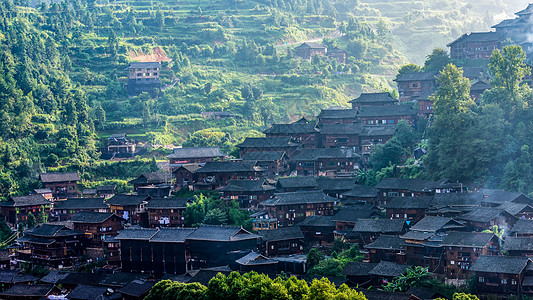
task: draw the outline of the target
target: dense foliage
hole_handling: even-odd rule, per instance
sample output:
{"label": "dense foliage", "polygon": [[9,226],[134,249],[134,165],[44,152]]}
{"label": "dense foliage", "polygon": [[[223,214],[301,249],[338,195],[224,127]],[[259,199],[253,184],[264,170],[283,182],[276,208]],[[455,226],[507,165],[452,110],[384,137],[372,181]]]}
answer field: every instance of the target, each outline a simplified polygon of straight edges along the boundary
{"label": "dense foliage", "polygon": [[286,278],[278,277],[272,279],[266,275],[254,272],[246,273],[242,275],[236,272],[233,272],[227,276],[220,273],[210,280],[207,287],[197,283],[193,283],[187,284],[165,280],[159,282],[151,289],[148,295],[145,299],[149,300],[162,299],[220,300],[252,300],[263,299],[274,300],[278,299],[282,300],[299,300],[303,299],[312,300],[329,300],[333,299],[354,300],[363,300],[367,298],[362,294],[348,287],[344,284],[337,288],[327,278],[317,279],[313,280],[310,284],[303,280],[299,280],[294,277]]}

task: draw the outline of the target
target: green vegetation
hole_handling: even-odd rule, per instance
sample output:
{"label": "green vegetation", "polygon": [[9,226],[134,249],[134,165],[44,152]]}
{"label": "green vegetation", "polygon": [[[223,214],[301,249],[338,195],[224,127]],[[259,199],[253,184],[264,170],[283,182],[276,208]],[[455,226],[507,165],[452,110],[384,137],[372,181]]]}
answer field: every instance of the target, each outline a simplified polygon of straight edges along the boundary
{"label": "green vegetation", "polygon": [[344,276],[341,272],[349,262],[363,262],[363,256],[359,251],[358,245],[354,245],[350,246],[346,244],[340,246],[337,245],[341,243],[340,239],[336,239],[332,248],[331,258],[325,258],[323,254],[314,247],[307,255],[309,269],[307,275],[312,277],[321,276],[344,277]]}
{"label": "green vegetation", "polygon": [[417,266],[412,267],[408,268],[406,273],[395,278],[390,282],[384,286],[384,291],[397,292],[406,292],[409,288],[414,287],[422,287],[429,288],[433,289],[437,291],[448,298],[454,296],[455,287],[453,286],[446,285],[439,280],[431,277],[428,271],[428,268]]}
{"label": "green vegetation", "polygon": [[271,279],[266,275],[253,272],[246,273],[242,275],[236,272],[233,272],[227,276],[220,273],[210,280],[207,287],[197,283],[193,283],[187,284],[165,280],[158,282],[150,291],[145,300],[166,299],[216,300],[244,300],[269,299],[289,300],[293,299],[322,300],[338,300],[342,299],[351,300],[363,300],[367,298],[364,295],[350,288],[344,284],[338,288],[326,278],[316,279],[310,284],[303,280],[299,280],[294,277],[286,278],[278,277]]}
{"label": "green vegetation", "polygon": [[186,227],[195,227],[201,224],[220,225],[230,225],[243,226],[247,229],[251,230],[251,220],[248,212],[238,209],[238,203],[234,201],[225,201],[220,199],[220,195],[213,193],[210,195],[204,195],[204,192],[193,196],[193,202],[188,204],[184,214]]}

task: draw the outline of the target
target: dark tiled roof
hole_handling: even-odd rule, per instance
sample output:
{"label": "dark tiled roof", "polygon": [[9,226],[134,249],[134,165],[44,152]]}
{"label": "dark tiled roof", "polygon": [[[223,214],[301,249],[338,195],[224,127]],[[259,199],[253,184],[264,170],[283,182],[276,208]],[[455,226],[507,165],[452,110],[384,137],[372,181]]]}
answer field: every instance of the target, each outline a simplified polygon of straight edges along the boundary
{"label": "dark tiled roof", "polygon": [[12,296],[21,297],[25,296],[30,297],[44,297],[48,295],[55,286],[51,284],[43,284],[31,285],[21,284],[19,285],[15,285],[0,294],[4,296]]}
{"label": "dark tiled roof", "polygon": [[308,188],[316,188],[318,187],[318,183],[317,183],[315,178],[313,177],[305,177],[302,176],[298,177],[291,177],[279,178],[277,182],[277,184],[281,189]]}
{"label": "dark tiled roof", "polygon": [[192,234],[196,229],[190,228],[166,228],[162,227],[150,240],[152,242],[167,242],[184,243],[188,236]]}
{"label": "dark tiled roof", "polygon": [[113,213],[90,212],[85,211],[81,211],[72,216],[70,220],[74,223],[103,223],[114,215]]}
{"label": "dark tiled roof", "polygon": [[161,63],[159,62],[130,62],[129,67],[129,69],[138,69],[155,68],[161,68]]}
{"label": "dark tiled roof", "polygon": [[404,240],[398,236],[384,235],[380,235],[374,242],[366,245],[365,248],[368,249],[390,250],[401,250],[405,248],[404,245]]}
{"label": "dark tiled roof", "polygon": [[479,67],[463,67],[463,76],[469,79],[474,80],[481,76],[483,72],[483,68]]}
{"label": "dark tiled roof", "polygon": [[354,232],[365,233],[365,232],[372,233],[398,233],[402,232],[406,224],[404,220],[396,219],[360,219],[356,221],[353,230]]}
{"label": "dark tiled roof", "polygon": [[67,277],[70,273],[70,272],[54,270],[42,278],[41,277],[40,282],[44,283],[48,283],[55,284],[59,281]]}
{"label": "dark tiled roof", "polygon": [[515,224],[513,228],[509,231],[514,234],[516,233],[519,234],[533,234],[533,220],[529,220],[519,219]]}
{"label": "dark tiled roof", "polygon": [[323,109],[325,110],[321,110],[320,114],[318,116],[319,119],[347,119],[351,118],[355,119],[356,115],[356,111],[352,109]]}
{"label": "dark tiled roof", "polygon": [[3,283],[7,283],[11,284],[16,283],[27,283],[37,281],[39,278],[36,277],[31,275],[20,273],[20,271],[14,270],[0,270],[0,282]]}
{"label": "dark tiled roof", "polygon": [[326,49],[327,47],[320,44],[315,43],[311,42],[305,42],[300,45],[294,48],[295,49]]}
{"label": "dark tiled roof", "polygon": [[236,260],[236,263],[240,265],[258,265],[273,264],[277,264],[278,262],[260,254],[253,251],[241,258]]}
{"label": "dark tiled roof", "polygon": [[533,4],[530,3],[526,8],[522,10],[515,13],[517,15],[523,15],[532,14],[533,12]]}
{"label": "dark tiled roof", "polygon": [[332,219],[332,220],[336,221],[347,222],[354,222],[358,220],[359,219],[367,219],[371,217],[377,213],[373,210],[368,208],[342,208],[338,210],[338,211]]}
{"label": "dark tiled roof", "polygon": [[450,232],[444,239],[442,243],[443,247],[444,246],[469,247],[482,248],[489,243],[491,239],[495,236],[493,233],[467,232]]}
{"label": "dark tiled roof", "polygon": [[253,138],[248,136],[241,144],[236,145],[237,147],[242,148],[283,148],[291,146],[297,146],[297,144],[291,142],[291,137],[257,137]]}
{"label": "dark tiled roof", "polygon": [[521,251],[532,251],[533,249],[533,238],[525,237],[505,237],[504,250]]}
{"label": "dark tiled roof", "polygon": [[497,208],[505,210],[505,211],[514,216],[524,211],[529,211],[529,212],[533,211],[533,207],[531,205],[522,203],[506,202],[505,202],[498,206]]}
{"label": "dark tiled roof", "polygon": [[8,201],[2,202],[1,201],[0,206],[15,207],[35,206],[42,205],[47,205],[51,204],[51,202],[43,197],[41,194],[30,194],[32,195],[22,196],[15,196],[11,197]]}
{"label": "dark tiled roof", "polygon": [[325,191],[344,192],[349,190],[353,187],[355,186],[356,180],[355,178],[343,178],[321,177],[317,177],[316,179],[317,185],[318,183],[319,188]]}
{"label": "dark tiled roof", "polygon": [[167,156],[169,158],[179,159],[194,158],[208,158],[223,157],[225,156],[218,147],[196,147],[194,148],[174,148],[173,153]]}
{"label": "dark tiled roof", "polygon": [[489,83],[481,79],[478,79],[471,84],[471,86],[470,90],[473,91],[484,91],[492,88],[492,85]]}
{"label": "dark tiled roof", "polygon": [[440,194],[435,194],[434,199],[433,205],[437,207],[442,207],[449,206],[453,207],[460,206],[479,206],[484,197],[482,193],[438,193]]}
{"label": "dark tiled roof", "polygon": [[396,103],[397,101],[396,99],[392,98],[389,92],[383,92],[379,93],[363,93],[357,98],[350,101],[348,102],[351,103],[374,103],[378,102],[385,103]]}
{"label": "dark tiled roof", "polygon": [[527,264],[531,261],[530,258],[524,257],[518,257],[496,256],[481,256],[471,265],[470,271],[477,272],[495,273],[508,274],[520,274],[526,268]]}
{"label": "dark tiled roof", "polygon": [[409,190],[415,192],[428,192],[432,191],[436,188],[441,187],[437,182],[424,180],[415,178],[410,179],[406,178],[385,178],[375,186],[378,189],[400,189]]}
{"label": "dark tiled roof", "polygon": [[79,174],[76,172],[72,172],[70,173],[43,173],[39,175],[41,182],[46,183],[64,182],[71,181],[79,181],[80,179]]}
{"label": "dark tiled roof", "polygon": [[95,286],[79,285],[73,290],[69,293],[68,297],[69,299],[90,300],[94,300],[101,299],[104,297],[102,297],[107,291],[107,287],[99,286]]}
{"label": "dark tiled roof", "polygon": [[146,209],[169,209],[186,208],[188,199],[186,198],[154,198],[156,199],[152,199],[146,204]]}
{"label": "dark tiled roof", "polygon": [[299,227],[297,226],[292,226],[290,227],[285,227],[276,229],[268,230],[263,230],[258,233],[264,241],[280,241],[284,240],[303,239],[304,237]]}
{"label": "dark tiled roof", "polygon": [[292,161],[316,161],[320,159],[348,159],[352,158],[357,159],[361,156],[353,151],[353,150],[345,148],[319,148],[315,149],[303,149],[296,155],[292,157]]}
{"label": "dark tiled roof", "polygon": [[412,231],[409,231],[405,234],[400,237],[405,240],[410,240],[425,241],[429,239],[436,234],[433,232],[420,231],[416,231],[410,230]]}
{"label": "dark tiled roof", "polygon": [[334,135],[340,134],[345,135],[360,135],[363,129],[362,130],[363,127],[361,123],[355,123],[351,124],[325,124],[321,126],[321,135],[329,135],[327,134]]}
{"label": "dark tiled roof", "polygon": [[374,187],[365,186],[359,185],[354,186],[350,191],[343,193],[344,196],[351,197],[372,198],[378,197],[377,196],[377,189]]}
{"label": "dark tiled roof", "polygon": [[58,281],[58,284],[69,285],[90,285],[94,286],[98,285],[109,276],[108,274],[98,273],[88,273],[74,272],[70,272],[65,278]]}
{"label": "dark tiled roof", "polygon": [[390,105],[392,106],[371,107],[373,106],[367,107],[363,107],[358,113],[358,117],[376,117],[397,116],[416,115],[418,111],[414,109],[409,105]]}
{"label": "dark tiled roof", "polygon": [[183,168],[184,169],[192,173],[194,173],[199,169],[202,167],[197,164],[191,163],[193,164],[184,164],[182,165],[174,171],[174,173],[179,170]]}
{"label": "dark tiled roof", "polygon": [[149,173],[145,173],[135,179],[130,181],[130,183],[135,184],[156,184],[167,183],[171,178],[172,177],[170,173],[162,172],[153,172]]}
{"label": "dark tiled roof", "polygon": [[366,125],[362,127],[362,130],[360,134],[361,137],[367,137],[386,136],[392,136],[396,133],[397,127],[396,125]]}
{"label": "dark tiled roof", "polygon": [[464,34],[460,37],[447,45],[449,47],[456,43],[461,42],[473,43],[484,42],[488,42],[499,41],[503,39],[505,35],[504,33],[498,32],[473,32],[469,34]]}
{"label": "dark tiled roof", "polygon": [[504,214],[504,210],[503,209],[487,207],[478,207],[467,213],[461,216],[457,217],[457,219],[469,221],[474,222],[488,223],[492,220],[500,216],[500,215]]}
{"label": "dark tiled roof", "polygon": [[429,208],[434,198],[430,196],[421,196],[419,197],[395,197],[390,200],[384,207],[387,209],[425,209]]}
{"label": "dark tiled roof", "polygon": [[97,189],[97,191],[108,191],[113,190],[113,192],[116,188],[116,185],[105,185],[103,186],[99,186]]}
{"label": "dark tiled roof", "polygon": [[265,134],[272,134],[297,135],[302,134],[317,133],[319,132],[314,123],[293,123],[291,124],[273,124],[272,127],[264,131]]}
{"label": "dark tiled roof", "polygon": [[106,201],[106,204],[110,205],[123,206],[137,206],[141,204],[145,201],[148,201],[150,197],[149,196],[131,195],[127,195],[117,194],[112,197]]}
{"label": "dark tiled roof", "polygon": [[257,171],[255,166],[255,162],[228,161],[226,162],[208,162],[201,168],[196,171],[196,173],[218,173],[239,172],[252,172]]}
{"label": "dark tiled roof", "polygon": [[82,234],[82,232],[74,230],[69,229],[63,225],[42,224],[38,227],[32,230],[27,232],[28,235],[39,237],[45,237],[64,236],[77,235]]}
{"label": "dark tiled roof", "polygon": [[133,281],[127,285],[117,290],[117,292],[121,293],[121,294],[139,298],[141,298],[147,294],[154,285],[156,283],[142,280],[135,280]]}
{"label": "dark tiled roof", "polygon": [[110,208],[104,203],[105,198],[68,198],[67,200],[54,202],[54,210],[64,209],[66,210],[87,209],[106,209]]}
{"label": "dark tiled roof", "polygon": [[260,205],[270,206],[283,205],[303,204],[318,203],[334,203],[338,200],[325,194],[320,189],[315,191],[303,191],[284,193],[275,193],[274,198],[266,200],[260,203]]}
{"label": "dark tiled roof", "polygon": [[230,180],[227,186],[223,187],[218,191],[225,192],[261,192],[274,191],[275,187],[269,184],[264,180]]}
{"label": "dark tiled roof", "polygon": [[231,226],[204,225],[203,225],[202,225],[187,237],[188,240],[196,240],[219,241],[235,241],[249,239],[257,239],[258,236],[247,231],[241,227]]}
{"label": "dark tiled roof", "polygon": [[242,160],[259,161],[277,161],[282,159],[286,152],[282,151],[266,151],[262,152],[257,151],[259,152],[248,152],[243,155]]}
{"label": "dark tiled roof", "polygon": [[533,200],[519,192],[511,192],[499,190],[494,190],[488,197],[481,202],[485,203],[498,205],[496,204],[503,204],[504,202],[523,203],[533,203]]}
{"label": "dark tiled roof", "polygon": [[421,81],[436,80],[437,72],[412,72],[410,73],[406,73],[402,75],[398,78],[393,81],[399,82],[412,81]]}
{"label": "dark tiled roof", "polygon": [[464,227],[464,225],[460,224],[456,221],[451,218],[447,217],[431,216],[425,216],[424,218],[411,227],[411,230],[416,231],[434,232],[438,231],[442,229],[453,228],[457,228]]}
{"label": "dark tiled roof", "polygon": [[335,227],[335,224],[333,220],[332,221],[332,216],[308,216],[305,220],[297,224],[300,226],[304,227]]}
{"label": "dark tiled roof", "polygon": [[134,229],[127,229],[120,231],[118,236],[115,238],[118,240],[150,240],[158,231],[157,229],[153,229],[138,228]]}
{"label": "dark tiled roof", "polygon": [[385,261],[381,261],[378,265],[369,272],[370,275],[372,275],[390,277],[396,277],[401,275],[407,272],[407,268],[411,267],[407,265],[402,265],[392,262]]}
{"label": "dark tiled roof", "polygon": [[351,276],[368,276],[370,271],[376,267],[377,263],[354,262],[349,262],[342,271],[343,276],[344,275]]}

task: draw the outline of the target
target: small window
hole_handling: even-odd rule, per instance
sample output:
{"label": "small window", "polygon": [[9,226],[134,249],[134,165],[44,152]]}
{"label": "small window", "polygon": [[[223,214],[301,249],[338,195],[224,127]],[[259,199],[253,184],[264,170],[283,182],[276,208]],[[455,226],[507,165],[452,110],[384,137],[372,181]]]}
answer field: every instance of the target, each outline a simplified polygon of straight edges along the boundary
{"label": "small window", "polygon": [[481,284],[482,283],[484,282],[484,277],[479,277],[478,280]]}
{"label": "small window", "polygon": [[506,278],[502,278],[501,280],[501,284],[507,284],[507,279]]}
{"label": "small window", "polygon": [[455,263],[456,262],[452,260],[451,262],[450,260],[450,265],[454,265]]}

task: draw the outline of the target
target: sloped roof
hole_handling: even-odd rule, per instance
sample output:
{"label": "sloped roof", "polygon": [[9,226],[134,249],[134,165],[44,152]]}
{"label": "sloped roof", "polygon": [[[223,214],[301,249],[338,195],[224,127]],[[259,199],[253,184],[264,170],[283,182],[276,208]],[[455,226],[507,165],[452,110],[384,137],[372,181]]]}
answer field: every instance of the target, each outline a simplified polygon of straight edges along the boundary
{"label": "sloped roof", "polygon": [[311,177],[298,176],[296,177],[286,177],[278,178],[277,183],[278,186],[283,189],[305,188],[317,188],[318,184],[315,178]]}
{"label": "sloped roof", "polygon": [[523,211],[533,211],[533,207],[531,205],[522,203],[506,202],[505,202],[498,206],[497,208],[505,210],[505,211],[514,216],[518,214]]}
{"label": "sloped roof", "polygon": [[266,180],[230,180],[228,184],[224,187],[218,191],[225,192],[263,192],[274,191],[275,187],[267,183]]}
{"label": "sloped roof", "polygon": [[479,206],[483,199],[483,193],[438,193],[440,194],[435,194],[434,199],[433,205],[437,207],[442,207],[449,206],[453,207],[460,206]]}
{"label": "sloped roof", "polygon": [[149,196],[131,195],[116,194],[105,202],[109,205],[124,206],[137,206],[144,202],[144,201],[148,201],[150,198]]}
{"label": "sloped roof", "polygon": [[353,230],[354,232],[365,233],[365,232],[372,233],[398,233],[402,232],[406,224],[404,220],[398,219],[358,219],[355,223]]}
{"label": "sloped roof", "polygon": [[215,162],[207,162],[204,166],[197,170],[196,173],[217,173],[240,172],[254,172],[259,170],[255,167],[256,162],[246,161],[247,162],[241,161],[233,161]]}
{"label": "sloped roof", "polygon": [[190,228],[170,228],[162,227],[156,234],[151,237],[150,242],[165,242],[184,243],[186,240],[196,229]]}
{"label": "sloped roof", "polygon": [[366,219],[371,217],[377,213],[373,210],[368,208],[363,208],[355,207],[353,208],[343,208],[339,209],[337,213],[333,216],[332,220],[336,221],[347,222],[354,222],[358,220],[359,219]]}
{"label": "sloped roof", "polygon": [[241,227],[234,226],[202,225],[187,237],[188,240],[194,240],[217,241],[233,241],[251,239],[257,239],[258,236],[247,231]]}
{"label": "sloped roof", "polygon": [[292,161],[316,161],[320,159],[345,159],[354,158],[356,159],[360,157],[360,155],[356,153],[351,149],[345,148],[311,148],[307,149],[301,149],[300,153],[297,154],[292,157]]}
{"label": "sloped roof", "polygon": [[401,275],[407,272],[407,268],[411,267],[407,265],[401,265],[393,262],[383,261],[382,261],[368,273],[371,275],[390,277],[396,277]]}
{"label": "sloped roof", "polygon": [[130,183],[134,184],[138,183],[147,184],[156,184],[165,183],[169,181],[172,177],[170,173],[162,172],[152,172],[150,173],[145,173],[141,175],[137,178],[130,181]]}
{"label": "sloped roof", "polygon": [[349,190],[354,186],[355,186],[356,180],[355,178],[336,178],[320,176],[316,178],[316,181],[320,189],[324,190],[325,191],[339,191],[341,192]]}
{"label": "sloped roof", "polygon": [[480,79],[476,79],[471,85],[470,91],[482,91],[493,88],[492,87],[492,85],[484,80]]}
{"label": "sloped roof", "polygon": [[527,264],[531,262],[530,258],[524,257],[493,256],[480,256],[472,265],[469,270],[475,272],[497,273],[504,274],[520,274],[526,268]]}
{"label": "sloped roof", "polygon": [[305,42],[300,45],[294,48],[295,49],[307,49],[305,48],[312,49],[327,49],[327,47],[323,45],[317,43],[309,42]]}
{"label": "sloped roof", "polygon": [[428,181],[416,178],[385,178],[379,182],[376,186],[377,189],[402,189],[409,190],[415,192],[427,192],[431,191],[440,186],[438,182],[432,181]]}
{"label": "sloped roof", "polygon": [[479,207],[461,216],[457,217],[457,219],[469,221],[474,222],[478,222],[487,223],[503,214],[505,212],[504,210],[499,208],[485,207]]}
{"label": "sloped roof", "polygon": [[319,132],[317,128],[315,123],[293,123],[289,124],[274,124],[269,128],[262,132],[268,134],[302,134],[317,133]]}
{"label": "sloped roof", "polygon": [[350,135],[358,135],[362,133],[363,127],[361,123],[355,123],[351,124],[325,124],[321,125],[321,135],[335,134]]}
{"label": "sloped roof", "polygon": [[380,235],[374,242],[366,245],[365,246],[366,249],[392,250],[401,250],[405,248],[404,244],[404,240],[398,236],[394,235]]}
{"label": "sloped roof", "polygon": [[107,287],[101,286],[79,285],[76,288],[70,292],[68,296],[69,300],[70,299],[96,300],[104,298],[102,297],[107,291]]}
{"label": "sloped roof", "polygon": [[349,262],[341,272],[343,275],[354,276],[368,276],[370,271],[376,267],[377,263],[355,262]]}
{"label": "sloped roof", "polygon": [[525,203],[533,203],[532,199],[519,192],[512,192],[500,190],[494,190],[487,198],[483,199],[482,203],[495,204],[503,204],[504,202]]}
{"label": "sloped roof", "polygon": [[363,93],[357,98],[350,101],[348,102],[351,103],[395,103],[398,101],[392,97],[391,96],[389,92],[382,92],[380,93]]}
{"label": "sloped roof", "polygon": [[186,208],[187,206],[188,199],[186,198],[154,198],[149,201],[146,206],[147,209],[169,209]]}
{"label": "sloped roof", "polygon": [[462,36],[455,40],[447,44],[448,47],[450,47],[456,43],[463,42],[471,43],[500,41],[504,38],[505,34],[500,32],[473,32],[469,34],[463,34]]}
{"label": "sloped roof", "polygon": [[76,172],[71,172],[69,173],[41,173],[39,176],[41,182],[46,183],[66,182],[69,181],[79,181],[80,179],[79,174]]}
{"label": "sloped roof", "polygon": [[398,82],[411,81],[423,81],[436,80],[436,76],[439,74],[436,72],[412,72],[410,73],[406,73],[401,75],[400,77],[395,79],[394,81]]}
{"label": "sloped roof", "polygon": [[291,142],[291,137],[247,137],[244,141],[235,146],[241,148],[282,148],[292,146],[297,146],[298,144]]}
{"label": "sloped roof", "polygon": [[464,226],[453,219],[448,217],[430,216],[426,216],[410,228],[413,231],[417,231],[434,232],[438,231],[442,229],[451,228],[459,228]]}
{"label": "sloped roof", "polygon": [[72,216],[70,220],[74,223],[103,223],[114,215],[113,213],[90,212],[87,211],[81,211]]}
{"label": "sloped roof", "polygon": [[240,265],[256,265],[273,264],[277,264],[278,262],[260,254],[253,251],[242,257],[241,258],[236,260],[236,263]]}
{"label": "sloped roof", "polygon": [[289,227],[283,227],[275,229],[269,230],[263,230],[258,233],[264,241],[278,241],[298,239],[303,239],[304,237],[301,230],[298,226],[291,226]]}
{"label": "sloped roof", "polygon": [[318,116],[319,119],[342,119],[351,118],[355,119],[357,111],[356,111],[352,109],[322,109]]}
{"label": "sloped roof", "polygon": [[374,187],[359,185],[354,186],[350,191],[343,193],[343,196],[352,197],[370,198],[374,198],[377,197],[377,189]]}
{"label": "sloped roof", "polygon": [[34,229],[25,232],[29,235],[39,237],[48,237],[65,236],[78,235],[83,233],[80,231],[68,229],[67,227],[63,225],[43,224],[38,227]]}
{"label": "sloped roof", "polygon": [[34,285],[20,284],[19,285],[15,285],[5,291],[0,293],[0,295],[7,296],[14,296],[21,297],[25,296],[30,297],[44,297],[48,295],[52,290],[55,286],[52,284],[38,284]]}
{"label": "sloped roof", "polygon": [[54,202],[54,210],[64,209],[67,210],[74,209],[72,210],[81,209],[106,209],[110,208],[104,203],[105,198],[68,198],[67,200]]}
{"label": "sloped roof", "polygon": [[192,147],[188,148],[174,148],[172,153],[166,157],[176,159],[199,158],[209,158],[224,157],[225,155],[220,151],[219,147]]}
{"label": "sloped roof", "polygon": [[513,228],[509,231],[512,233],[523,234],[533,234],[533,220],[529,220],[519,219],[515,224]]}
{"label": "sloped roof", "polygon": [[532,14],[533,12],[533,5],[531,2],[526,8],[522,10],[515,13],[515,14],[521,16],[519,15],[523,15]]}
{"label": "sloped roof", "polygon": [[128,69],[138,69],[155,68],[159,68],[161,67],[161,63],[159,62],[130,62]]}
{"label": "sloped roof", "polygon": [[15,196],[11,197],[8,201],[2,202],[0,202],[0,206],[15,207],[35,206],[42,205],[48,205],[52,203],[40,194],[30,194],[32,195],[20,196]]}
{"label": "sloped roof", "polygon": [[158,231],[158,229],[138,228],[129,228],[131,229],[127,229],[120,231],[119,230],[119,234],[116,237],[117,240],[150,240]]}
{"label": "sloped roof", "polygon": [[360,135],[362,137],[366,137],[385,136],[392,136],[396,133],[397,129],[397,125],[364,125],[362,128]]}
{"label": "sloped roof", "polygon": [[38,278],[34,276],[22,273],[20,271],[16,270],[0,270],[0,282],[3,283],[27,283],[35,281],[36,281],[40,278]]}
{"label": "sloped roof", "polygon": [[41,277],[40,282],[47,283],[55,284],[59,281],[67,277],[67,276],[71,273],[66,271],[52,270],[51,272],[42,278]]}
{"label": "sloped roof", "polygon": [[332,221],[332,216],[308,216],[306,219],[299,223],[298,224],[299,226],[306,227],[335,227],[335,224],[333,220]]}
{"label": "sloped roof", "polygon": [[373,106],[363,107],[358,111],[357,116],[360,117],[375,117],[396,116],[417,115],[417,110],[412,108],[410,105],[405,105],[401,105],[379,106],[380,107]]}
{"label": "sloped roof", "polygon": [[242,160],[247,161],[245,160],[256,161],[277,161],[282,159],[286,154],[284,151],[258,151],[256,152],[247,152],[243,155]]}
{"label": "sloped roof", "polygon": [[478,79],[483,73],[483,68],[481,67],[463,67],[463,76],[469,79],[474,80]]}
{"label": "sloped roof", "polygon": [[153,286],[154,286],[155,282],[140,280],[135,280],[133,281],[127,285],[117,290],[117,292],[122,293],[120,294],[136,297],[141,298],[148,293]]}
{"label": "sloped roof", "polygon": [[444,239],[442,243],[443,247],[444,246],[469,247],[482,248],[490,242],[495,235],[492,233],[470,232],[449,232],[447,236]]}
{"label": "sloped roof", "polygon": [[393,197],[383,208],[390,209],[425,209],[429,208],[434,198],[430,196],[422,196],[418,197]]}
{"label": "sloped roof", "polygon": [[417,231],[415,231],[411,230],[401,236],[402,239],[406,240],[410,240],[425,241],[435,235],[435,232]]}
{"label": "sloped roof", "polygon": [[260,205],[268,206],[285,205],[301,204],[320,203],[334,203],[338,200],[325,194],[320,190],[312,191],[303,191],[283,193],[275,193],[274,198],[266,200],[260,203]]}
{"label": "sloped roof", "polygon": [[182,165],[173,172],[174,173],[181,169],[184,169],[192,173],[194,173],[199,169],[202,167],[197,164],[193,163],[189,164],[184,164]]}
{"label": "sloped roof", "polygon": [[505,250],[518,251],[532,251],[533,249],[533,238],[525,237],[506,237],[505,239],[504,248]]}

